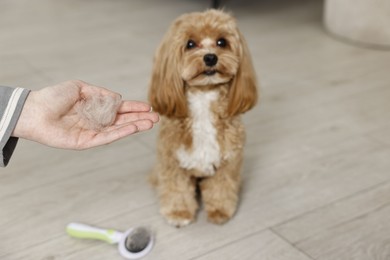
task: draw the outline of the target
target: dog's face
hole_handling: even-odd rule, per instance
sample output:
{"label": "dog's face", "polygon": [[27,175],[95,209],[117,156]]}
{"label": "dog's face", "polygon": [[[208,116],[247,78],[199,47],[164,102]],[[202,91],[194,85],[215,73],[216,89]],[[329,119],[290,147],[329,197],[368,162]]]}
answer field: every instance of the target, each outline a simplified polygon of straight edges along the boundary
{"label": "dog's face", "polygon": [[210,11],[186,14],[179,17],[170,27],[156,53],[149,96],[150,101],[154,109],[162,115],[184,117],[187,113],[187,107],[185,93],[186,86],[193,86],[198,87],[221,84],[229,84],[229,114],[234,115],[245,112],[255,104],[257,99],[256,82],[255,75],[246,42],[237,27],[235,19],[228,14],[217,10],[208,10]]}
{"label": "dog's face", "polygon": [[176,36],[179,53],[177,55],[181,56],[179,67],[181,72],[181,77],[189,86],[199,86],[219,84],[229,82],[237,73],[239,67],[241,47],[239,40],[239,34],[236,29],[234,21],[229,17],[225,15],[214,14],[209,16],[193,15],[184,16],[180,21],[178,25],[179,29]]}

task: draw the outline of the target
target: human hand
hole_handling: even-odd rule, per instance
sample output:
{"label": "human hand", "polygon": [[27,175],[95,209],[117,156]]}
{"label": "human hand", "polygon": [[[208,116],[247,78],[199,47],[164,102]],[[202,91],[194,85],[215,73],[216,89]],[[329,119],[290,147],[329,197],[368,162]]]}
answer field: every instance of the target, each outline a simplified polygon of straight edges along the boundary
{"label": "human hand", "polygon": [[94,86],[82,81],[77,81],[64,82],[54,86],[41,89],[37,91],[31,91],[27,98],[21,114],[12,135],[18,137],[38,142],[52,147],[59,148],[80,150],[107,144],[132,134],[150,129],[160,119],[156,113],[151,112],[151,106],[146,103],[135,101],[120,101],[116,115],[113,115],[113,122],[100,128],[91,127],[91,123],[80,111],[85,104],[85,101],[94,97],[111,97],[118,100],[119,95],[106,89]]}

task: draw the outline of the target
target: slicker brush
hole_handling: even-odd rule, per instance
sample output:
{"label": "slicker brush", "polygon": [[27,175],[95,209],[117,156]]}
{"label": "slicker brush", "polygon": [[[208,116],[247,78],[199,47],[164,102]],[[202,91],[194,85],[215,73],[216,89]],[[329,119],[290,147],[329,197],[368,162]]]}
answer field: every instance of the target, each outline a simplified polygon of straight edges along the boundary
{"label": "slicker brush", "polygon": [[126,259],[139,259],[146,255],[150,252],[152,248],[154,243],[154,239],[151,230],[145,227],[140,227],[132,228],[123,233],[121,232],[110,229],[103,229],[83,224],[77,223],[69,223],[66,229],[67,233],[72,237],[86,239],[92,239],[101,240],[111,244],[118,244],[118,248],[121,255]]}

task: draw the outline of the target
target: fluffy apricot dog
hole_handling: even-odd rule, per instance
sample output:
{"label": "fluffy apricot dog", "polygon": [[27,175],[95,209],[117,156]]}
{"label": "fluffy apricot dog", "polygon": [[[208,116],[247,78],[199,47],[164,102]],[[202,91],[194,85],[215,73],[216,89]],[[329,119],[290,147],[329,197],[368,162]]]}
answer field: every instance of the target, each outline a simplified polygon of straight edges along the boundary
{"label": "fluffy apricot dog", "polygon": [[149,93],[149,100],[154,110],[162,116],[157,148],[158,152],[157,162],[153,170],[151,179],[157,190],[160,201],[160,212],[170,224],[179,227],[187,225],[193,221],[199,206],[197,194],[199,190],[209,221],[219,224],[225,223],[234,215],[239,198],[240,176],[245,138],[245,132],[240,115],[253,107],[257,100],[256,78],[247,45],[232,16],[222,11],[210,10],[203,12],[190,13],[180,16],[170,27],[156,53]]}

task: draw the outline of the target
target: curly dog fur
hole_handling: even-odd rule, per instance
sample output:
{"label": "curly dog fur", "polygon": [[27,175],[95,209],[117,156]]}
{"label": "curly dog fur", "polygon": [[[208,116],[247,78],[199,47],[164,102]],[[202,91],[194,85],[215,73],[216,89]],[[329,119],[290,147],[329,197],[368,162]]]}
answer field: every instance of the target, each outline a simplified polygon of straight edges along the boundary
{"label": "curly dog fur", "polygon": [[219,10],[209,10],[204,12],[191,13],[180,16],[170,27],[156,53],[149,93],[149,99],[154,110],[162,116],[158,141],[158,160],[152,173],[151,179],[157,190],[160,202],[160,212],[170,224],[179,227],[184,226],[194,221],[199,205],[196,191],[200,191],[201,196],[209,221],[220,224],[225,223],[234,215],[239,198],[240,176],[245,138],[245,131],[240,115],[253,107],[257,101],[257,83],[247,44],[237,27],[237,23],[231,15]]}

